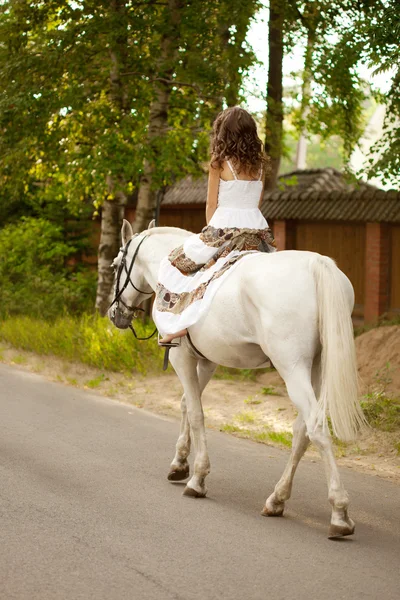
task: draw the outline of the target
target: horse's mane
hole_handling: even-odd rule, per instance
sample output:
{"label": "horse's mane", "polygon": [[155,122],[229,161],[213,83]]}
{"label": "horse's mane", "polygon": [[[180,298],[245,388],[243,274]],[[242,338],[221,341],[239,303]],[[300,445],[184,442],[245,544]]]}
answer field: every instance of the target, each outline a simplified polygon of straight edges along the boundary
{"label": "horse's mane", "polygon": [[148,236],[150,236],[158,234],[165,234],[178,235],[187,237],[188,235],[192,235],[193,233],[186,230],[175,227],[171,227],[166,226],[162,227],[154,227],[145,231],[144,233]]}

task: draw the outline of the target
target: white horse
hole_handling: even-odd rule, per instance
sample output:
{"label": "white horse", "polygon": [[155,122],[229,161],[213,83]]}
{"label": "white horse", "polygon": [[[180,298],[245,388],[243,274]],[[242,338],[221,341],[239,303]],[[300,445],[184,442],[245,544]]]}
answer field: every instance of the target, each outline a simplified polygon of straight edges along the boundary
{"label": "white horse", "polygon": [[[324,461],[332,510],[329,538],[350,535],[354,532],[354,523],[348,516],[348,496],[341,482],[326,421],[328,411],[334,432],[340,439],[351,440],[365,421],[358,400],[356,361],[351,316],[354,300],[353,286],[331,259],[312,252],[284,251],[269,254],[259,253],[241,259],[234,270],[221,285],[208,312],[190,330],[191,344],[185,337],[180,347],[171,349],[170,360],[183,386],[181,429],[168,478],[174,481],[188,478],[191,433],[195,451],[194,472],[185,488],[184,495],[202,497],[206,495],[205,479],[210,471],[201,395],[217,366],[252,369],[267,367],[270,359],[285,382],[288,393],[298,412],[298,416],[294,423],[292,451],[284,473],[266,502],[262,514],[266,516],[282,516],[285,503],[289,498],[296,468],[311,441],[316,445]],[[183,243],[189,232],[172,227],[156,227],[134,236],[130,224],[124,220],[122,231],[123,247],[113,263],[117,270],[119,297],[108,314],[117,328],[127,328],[130,324],[136,307],[155,290],[160,262],[172,249]]]}

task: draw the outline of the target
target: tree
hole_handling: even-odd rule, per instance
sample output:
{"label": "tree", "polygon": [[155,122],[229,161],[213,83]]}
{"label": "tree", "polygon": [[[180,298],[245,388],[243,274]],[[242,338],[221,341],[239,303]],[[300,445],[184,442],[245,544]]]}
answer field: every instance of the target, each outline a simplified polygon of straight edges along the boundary
{"label": "tree", "polygon": [[393,73],[392,84],[386,94],[380,96],[380,100],[385,103],[387,107],[384,125],[384,132],[382,138],[372,147],[371,151],[374,157],[369,160],[364,172],[369,176],[378,176],[382,178],[383,182],[400,185],[400,51],[398,41],[400,37],[400,6],[397,0],[387,0],[385,4],[381,3],[382,10],[366,23],[362,23],[360,33],[366,42],[364,46],[364,52],[370,66],[375,68],[376,73]]}
{"label": "tree", "polygon": [[182,112],[182,100],[185,100],[185,128],[180,130],[185,136],[190,156],[190,145],[199,140],[191,131],[193,127],[199,132],[209,130],[213,119],[222,107],[224,99],[229,106],[237,103],[243,75],[254,57],[244,43],[250,20],[259,5],[258,0],[247,1],[233,0],[216,4],[211,0],[204,1],[200,12],[196,2],[184,2],[180,0],[168,0],[160,36],[160,52],[153,71],[149,76],[153,86],[146,140],[147,148],[140,181],[134,226],[136,232],[143,230],[155,214],[158,190],[171,181],[166,172],[163,183],[159,177],[172,162],[166,155],[165,148],[169,146],[169,138],[176,139],[175,133],[170,137],[167,133],[173,119],[175,126],[182,127],[182,119],[179,125],[175,118],[177,105]]}
{"label": "tree", "polygon": [[[120,0],[48,1],[9,0],[1,5],[0,26],[0,155],[4,199],[10,194],[17,204],[23,201],[43,208],[59,206],[78,216],[90,202],[101,215],[102,221],[99,251],[99,276],[96,306],[104,314],[112,282],[112,274],[109,266],[118,249],[120,224],[127,198],[141,187],[138,215],[147,226],[147,215],[153,215],[155,192],[188,173],[196,173],[207,155],[209,127],[217,109],[229,92],[231,102],[240,88],[241,78],[253,58],[247,47],[241,48],[249,19],[258,5],[256,1],[232,0],[219,3],[205,1],[200,12],[197,3],[172,0],[167,3],[148,1],[133,3]],[[230,35],[225,46],[221,45],[221,31],[229,23]],[[240,76],[232,77],[238,68]]]}
{"label": "tree", "polygon": [[271,171],[266,186],[267,189],[272,189],[276,186],[282,152],[283,126],[283,65],[284,43],[284,25],[286,9],[286,3],[281,0],[270,0],[270,11],[268,29],[269,61],[268,72],[267,99],[266,126],[266,136],[265,149],[271,160]]}
{"label": "tree", "polygon": [[266,147],[272,157],[272,172],[270,188],[276,184],[282,147],[283,102],[281,85],[283,56],[302,40],[305,47],[303,82],[297,119],[298,133],[318,135],[324,140],[333,135],[343,138],[344,157],[347,162],[364,128],[363,105],[370,92],[367,84],[359,75],[357,67],[365,58],[365,28],[382,13],[382,0],[288,0],[284,3],[270,1],[269,38],[269,75],[267,95],[267,124]]}
{"label": "tree", "polygon": [[184,5],[183,0],[168,0],[165,28],[161,35],[159,56],[155,65],[156,77],[154,77],[153,97],[150,104],[148,125],[146,142],[148,146],[149,155],[144,157],[143,172],[140,178],[134,230],[138,232],[146,228],[155,213],[156,203],[156,191],[153,185],[153,179],[157,167],[153,156],[158,154],[158,146],[165,136],[168,123],[168,117],[170,98],[172,89],[171,85],[173,81],[181,35],[180,30]]}

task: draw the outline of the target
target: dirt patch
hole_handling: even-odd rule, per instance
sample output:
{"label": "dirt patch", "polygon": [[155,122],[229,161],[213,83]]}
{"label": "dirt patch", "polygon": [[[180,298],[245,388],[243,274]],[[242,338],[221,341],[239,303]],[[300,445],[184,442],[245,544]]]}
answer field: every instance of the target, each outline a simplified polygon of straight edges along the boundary
{"label": "dirt patch", "polygon": [[373,329],[356,338],[356,345],[358,364],[358,369],[363,393],[366,393],[370,387],[380,383],[385,386],[386,392],[400,397],[400,326],[384,326]]}
{"label": "dirt patch", "polygon": [[[284,383],[275,371],[260,374],[256,381],[242,381],[236,378],[213,379],[206,388],[203,397],[203,406],[208,427],[271,445],[291,446],[291,427],[296,415],[293,405],[287,395]],[[182,389],[179,381],[173,373],[157,376],[124,375],[119,373],[103,371],[77,363],[72,363],[53,357],[43,357],[2,344],[0,350],[1,361],[42,375],[52,381],[91,390],[97,393],[164,415],[179,418]],[[392,480],[400,484],[400,457],[396,449],[399,438],[398,433],[374,432],[351,445],[338,442],[335,449],[339,464]],[[381,360],[375,359],[373,368],[366,360],[370,374],[370,386],[374,381],[374,370]],[[317,453],[312,447],[306,452],[311,460],[320,460]]]}

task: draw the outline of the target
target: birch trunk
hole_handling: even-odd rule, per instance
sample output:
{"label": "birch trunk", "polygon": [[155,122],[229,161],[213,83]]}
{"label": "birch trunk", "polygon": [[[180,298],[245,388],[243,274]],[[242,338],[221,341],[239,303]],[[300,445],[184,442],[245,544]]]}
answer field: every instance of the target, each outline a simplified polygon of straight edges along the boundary
{"label": "birch trunk", "polygon": [[[123,180],[107,176],[108,199],[104,200],[101,213],[101,229],[98,253],[98,280],[95,307],[103,317],[106,313],[110,302],[110,297],[113,285],[114,275],[110,267],[113,260],[118,253],[120,245],[120,232],[127,202],[127,196],[125,192],[125,184]],[[129,102],[120,73],[125,61],[127,48],[127,31],[122,28],[116,37],[114,45],[110,50],[110,73],[109,77],[110,87],[110,99],[114,106],[118,108],[120,119],[126,117],[129,112]],[[125,18],[126,4],[124,0],[111,0],[110,5],[112,12],[117,15],[119,20],[123,23]]]}
{"label": "birch trunk", "polygon": [[283,122],[283,29],[285,6],[284,0],[270,0],[270,10],[268,30],[269,32],[269,60],[267,94],[266,134],[265,149],[271,160],[271,173],[266,183],[266,189],[270,190],[274,189],[277,183],[282,152]]}
{"label": "birch trunk", "polygon": [[[120,247],[120,234],[126,203],[126,196],[121,191],[114,195],[114,200],[105,200],[102,207],[101,220],[101,228],[100,241],[98,251],[98,279],[96,301],[96,308],[103,317],[106,313],[111,301],[111,295],[114,278],[114,272],[110,267],[113,260],[117,255]],[[110,182],[110,188],[113,183]]]}
{"label": "birch trunk", "polygon": [[160,54],[157,64],[158,79],[155,83],[154,96],[150,108],[147,142],[150,152],[150,158],[144,160],[143,173],[140,179],[135,221],[133,225],[134,232],[139,232],[147,228],[150,221],[155,218],[157,206],[157,192],[154,188],[153,183],[157,160],[157,146],[165,134],[168,123],[168,114],[171,91],[171,83],[174,70],[174,65],[179,44],[179,28],[181,17],[181,11],[185,3],[181,0],[168,0],[168,14],[169,22],[161,41]]}

